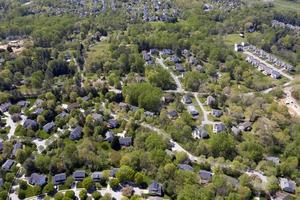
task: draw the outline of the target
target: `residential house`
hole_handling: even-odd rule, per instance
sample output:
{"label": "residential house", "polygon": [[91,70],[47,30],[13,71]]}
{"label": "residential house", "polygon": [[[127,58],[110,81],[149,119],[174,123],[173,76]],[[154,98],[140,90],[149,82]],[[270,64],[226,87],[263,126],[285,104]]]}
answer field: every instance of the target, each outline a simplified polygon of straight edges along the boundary
{"label": "residential house", "polygon": [[103,120],[103,119],[102,115],[97,113],[93,113],[92,116],[93,120],[96,122],[102,122]]}
{"label": "residential house", "polygon": [[239,129],[242,131],[251,131],[252,127],[252,123],[250,122],[242,122],[244,123],[240,123],[238,126],[238,130]]}
{"label": "residential house", "polygon": [[170,61],[174,62],[175,63],[179,63],[181,61],[179,57],[175,55],[173,55],[172,57],[171,55]]}
{"label": "residential house", "polygon": [[160,184],[155,181],[153,181],[150,185],[148,189],[148,191],[149,195],[156,196],[163,196],[163,192],[162,187]]}
{"label": "residential house", "polygon": [[22,143],[18,142],[16,142],[13,146],[12,154],[11,157],[15,157],[17,152],[17,150],[24,148],[23,147]]}
{"label": "residential house", "polygon": [[180,73],[184,73],[186,71],[184,67],[180,64],[177,63],[175,66],[175,71],[179,72]]}
{"label": "residential house", "polygon": [[12,104],[9,102],[7,102],[0,105],[0,112],[2,113],[7,112]]}
{"label": "residential house", "polygon": [[201,126],[202,127],[195,127],[192,133],[193,138],[198,139],[204,139],[209,138],[209,134],[208,133],[205,129],[205,128]]}
{"label": "residential house", "polygon": [[191,104],[192,102],[192,100],[190,96],[188,95],[184,95],[182,100],[183,102],[183,103],[187,104]]}
{"label": "residential house", "polygon": [[27,119],[26,119],[23,125],[24,128],[35,130],[38,126],[37,122],[35,120]]}
{"label": "residential house", "polygon": [[46,184],[47,182],[47,177],[44,175],[43,175],[36,173],[32,173],[28,180],[29,184],[34,185],[42,186]]}
{"label": "residential house", "polygon": [[109,119],[108,122],[107,126],[109,127],[107,128],[114,129],[112,128],[117,128],[119,125],[118,121],[114,119]]}
{"label": "residential house", "polygon": [[199,172],[200,180],[201,178],[201,183],[207,183],[211,181],[212,179],[213,174],[209,171],[204,170],[200,170]]}
{"label": "residential house", "polygon": [[174,101],[174,96],[171,94],[167,94],[163,96],[163,101],[167,104],[168,104]]}
{"label": "residential house", "polygon": [[16,113],[12,115],[11,118],[14,123],[15,123],[21,120],[22,119],[20,114],[18,113]]}
{"label": "residential house", "polygon": [[66,174],[64,173],[59,173],[61,174],[56,174],[53,178],[53,184],[55,185],[59,185],[65,183],[65,182],[67,178]]}
{"label": "residential house", "polygon": [[217,109],[212,109],[212,110],[211,114],[215,117],[219,117],[223,115],[223,112],[221,110]]}
{"label": "residential house", "polygon": [[178,164],[177,168],[178,166],[178,169],[186,171],[193,171],[194,170],[193,167],[187,164]]}
{"label": "residential house", "polygon": [[272,70],[271,73],[271,77],[275,79],[280,79],[281,78],[281,74],[277,71],[276,70]]}
{"label": "residential house", "polygon": [[111,131],[107,131],[105,134],[105,140],[109,142],[110,144],[112,142],[115,137],[115,134]]}
{"label": "residential house", "polygon": [[91,176],[92,180],[95,182],[101,182],[99,181],[103,180],[103,176],[102,172],[93,172]]}
{"label": "residential house", "polygon": [[206,102],[207,105],[212,107],[213,106],[216,104],[216,99],[214,97],[210,96],[208,96]]}
{"label": "residential house", "polygon": [[16,104],[19,106],[22,108],[23,108],[27,107],[29,103],[26,101],[22,101],[24,100],[20,101]]}
{"label": "residential house", "polygon": [[36,108],[38,109],[34,109],[36,110],[32,112],[32,114],[37,115],[41,115],[44,110],[43,108]]}
{"label": "residential house", "polygon": [[0,151],[4,150],[3,149],[3,139],[0,138]]}
{"label": "residential house", "polygon": [[119,140],[119,144],[122,146],[127,147],[132,145],[132,137],[120,137]]}
{"label": "residential house", "polygon": [[268,156],[265,158],[267,161],[274,162],[272,163],[278,166],[280,163],[280,158],[279,157],[271,156]]}
{"label": "residential house", "polygon": [[4,182],[3,178],[0,178],[0,186],[1,188],[4,184]]}
{"label": "residential house", "polygon": [[167,113],[167,114],[170,119],[174,119],[178,117],[178,115],[177,111],[173,110]]}
{"label": "residential house", "polygon": [[286,178],[280,178],[280,188],[284,191],[290,193],[295,193],[296,187],[296,183],[293,181]]}
{"label": "residential house", "polygon": [[82,127],[78,126],[76,128],[71,131],[69,138],[72,140],[79,140],[82,136]]}
{"label": "residential house", "polygon": [[48,123],[43,126],[43,130],[47,133],[50,133],[55,127],[56,126],[54,122],[49,122],[51,123]]}
{"label": "residential house", "polygon": [[217,123],[213,125],[213,132],[215,133],[219,133],[225,130],[225,125],[222,123]]}
{"label": "residential house", "polygon": [[238,128],[234,126],[231,128],[232,133],[236,136],[239,136],[241,132],[242,131]]}
{"label": "residential house", "polygon": [[191,114],[193,119],[197,119],[199,117],[199,113],[193,105],[189,105],[187,108],[188,112]]}
{"label": "residential house", "polygon": [[111,168],[110,175],[111,177],[115,177],[117,172],[119,171],[119,168],[113,168],[112,170]]}
{"label": "residential house", "polygon": [[86,174],[84,170],[75,170],[77,171],[73,172],[73,176],[72,174],[74,180],[77,181],[81,181],[85,178]]}
{"label": "residential house", "polygon": [[13,160],[10,159],[6,160],[4,164],[2,166],[2,170],[7,171],[11,170],[11,169],[16,162]]}

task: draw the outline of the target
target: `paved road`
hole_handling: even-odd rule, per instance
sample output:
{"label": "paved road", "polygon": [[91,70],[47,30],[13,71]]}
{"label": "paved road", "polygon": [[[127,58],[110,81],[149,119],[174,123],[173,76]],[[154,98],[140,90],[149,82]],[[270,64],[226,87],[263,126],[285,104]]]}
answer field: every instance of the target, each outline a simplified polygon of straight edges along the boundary
{"label": "paved road", "polygon": [[250,52],[246,51],[244,51],[244,53],[253,57],[261,62],[272,69],[279,72],[281,75],[285,77],[291,81],[295,79],[294,78],[286,73],[280,70],[267,62],[257,56]]}
{"label": "paved road", "polygon": [[179,93],[183,93],[185,92],[181,84],[178,76],[177,76],[170,70],[169,69],[164,63],[163,60],[163,58],[157,58],[156,61],[157,59],[157,63],[159,63],[163,68],[167,69],[170,73],[170,74],[174,80],[177,86],[177,90],[175,90]]}
{"label": "paved road", "polygon": [[202,126],[203,125],[213,125],[216,123],[208,119],[208,114],[209,116],[210,112],[206,111],[203,104],[201,102],[198,97],[198,93],[193,93],[196,100],[196,101],[201,109],[203,114]]}

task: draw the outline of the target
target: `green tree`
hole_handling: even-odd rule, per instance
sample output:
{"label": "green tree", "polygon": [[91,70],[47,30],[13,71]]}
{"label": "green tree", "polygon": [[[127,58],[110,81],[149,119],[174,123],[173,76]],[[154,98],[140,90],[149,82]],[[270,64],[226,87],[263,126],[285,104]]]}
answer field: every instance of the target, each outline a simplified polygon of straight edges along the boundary
{"label": "green tree", "polygon": [[130,181],[134,180],[135,171],[130,167],[125,165],[123,167],[122,165],[116,174],[116,178],[121,182],[126,181]]}
{"label": "green tree", "polygon": [[87,191],[84,189],[80,191],[79,196],[80,200],[86,200],[88,196],[87,195]]}

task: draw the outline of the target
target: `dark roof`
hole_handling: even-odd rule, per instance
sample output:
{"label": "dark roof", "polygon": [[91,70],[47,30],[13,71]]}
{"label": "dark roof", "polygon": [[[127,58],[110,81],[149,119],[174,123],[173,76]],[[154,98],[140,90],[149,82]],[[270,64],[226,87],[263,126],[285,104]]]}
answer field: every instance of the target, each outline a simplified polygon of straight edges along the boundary
{"label": "dark roof", "polygon": [[212,177],[212,173],[208,171],[204,170],[200,170],[199,173],[200,178],[203,180],[210,181]]}
{"label": "dark roof", "polygon": [[132,137],[120,137],[119,140],[119,144],[122,146],[128,146],[132,145]]}
{"label": "dark roof", "polygon": [[193,167],[189,165],[185,164],[178,164],[178,168],[185,171],[193,171]]}
{"label": "dark roof", "polygon": [[82,127],[78,126],[74,129],[73,129],[71,133],[70,134],[69,138],[72,140],[77,140],[81,138],[82,134]]}
{"label": "dark roof", "polygon": [[42,108],[38,108],[32,113],[35,115],[39,115],[45,110]]}
{"label": "dark roof", "polygon": [[69,114],[64,111],[59,114],[56,116],[63,118],[68,116]]}
{"label": "dark roof", "polygon": [[116,128],[118,125],[118,121],[114,119],[109,119],[108,122],[108,127],[111,128]]}
{"label": "dark roof", "polygon": [[103,179],[103,175],[102,172],[93,172],[91,176],[94,182],[95,181],[101,181],[99,180]]}
{"label": "dark roof", "polygon": [[20,142],[16,142],[13,147],[12,155],[15,156],[16,156],[16,153],[18,149],[22,149],[22,145],[23,146]]}
{"label": "dark roof", "polygon": [[148,190],[150,195],[161,196],[162,196],[163,193],[162,188],[156,181],[153,181],[151,185],[149,186]]}
{"label": "dark roof", "polygon": [[35,173],[31,174],[31,175],[29,179],[29,183],[32,185],[37,185],[41,186],[45,184],[46,184],[47,180],[46,182],[46,177],[45,175],[41,175],[36,173]]}
{"label": "dark roof", "polygon": [[107,131],[105,135],[105,140],[109,142],[112,142],[115,136],[113,132],[111,131]]}
{"label": "dark roof", "polygon": [[0,105],[0,111],[4,113],[5,112],[7,112],[9,108],[12,104],[9,102],[7,102]]}
{"label": "dark roof", "polygon": [[6,162],[2,165],[2,169],[5,171],[9,171],[16,162],[13,160],[10,159],[6,160]]}
{"label": "dark roof", "polygon": [[38,126],[37,122],[34,120],[28,119],[24,122],[23,126],[26,128],[29,128],[34,129]]}
{"label": "dark roof", "polygon": [[98,121],[102,121],[103,119],[102,115],[97,113],[93,113],[92,116],[93,120]]}
{"label": "dark roof", "polygon": [[3,178],[0,178],[0,186],[1,188],[4,184],[4,182]]}
{"label": "dark roof", "polygon": [[49,122],[51,123],[48,123],[43,126],[43,130],[48,133],[49,132],[55,127],[55,123],[53,122]]}
{"label": "dark roof", "polygon": [[178,116],[178,113],[174,110],[171,111],[167,113],[169,117],[174,118]]}
{"label": "dark roof", "polygon": [[212,115],[216,117],[220,117],[223,113],[221,110],[217,109],[212,109]]}
{"label": "dark roof", "polygon": [[73,174],[73,178],[77,181],[82,180],[85,178],[86,174],[84,170],[76,170]]}
{"label": "dark roof", "polygon": [[22,107],[27,107],[28,103],[27,101],[20,101],[16,104]]}
{"label": "dark roof", "polygon": [[65,182],[66,180],[66,174],[64,173],[59,173],[61,174],[57,174],[53,177],[53,181],[54,185],[57,185]]}

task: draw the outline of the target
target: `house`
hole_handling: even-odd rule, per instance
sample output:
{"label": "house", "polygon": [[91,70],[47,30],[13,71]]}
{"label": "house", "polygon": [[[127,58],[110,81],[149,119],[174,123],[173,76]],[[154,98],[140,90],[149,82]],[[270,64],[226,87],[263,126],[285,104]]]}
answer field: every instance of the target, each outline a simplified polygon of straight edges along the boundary
{"label": "house", "polygon": [[208,12],[212,10],[213,10],[213,6],[209,4],[204,4],[203,7],[203,11]]}
{"label": "house", "polygon": [[239,129],[242,131],[251,131],[252,127],[252,123],[250,122],[242,122],[244,123],[240,123],[238,126],[238,130]]}
{"label": "house", "polygon": [[169,55],[173,54],[173,51],[170,49],[163,49],[161,52],[162,55]]}
{"label": "house", "polygon": [[13,160],[10,159],[6,160],[6,161],[2,166],[2,170],[7,171],[9,171],[13,166],[16,162]]}
{"label": "house", "polygon": [[69,138],[72,140],[79,140],[81,138],[82,134],[82,127],[78,126],[74,129],[73,130],[70,134]]}
{"label": "house", "polygon": [[213,125],[213,132],[215,133],[219,133],[225,130],[225,125],[222,123],[217,123]]}
{"label": "house", "polygon": [[57,115],[57,117],[64,118],[68,116],[69,114],[64,111],[62,112],[61,113]]}
{"label": "house", "polygon": [[212,110],[211,114],[215,117],[219,117],[223,115],[223,112],[221,110],[217,109],[212,109]]}
{"label": "house", "polygon": [[286,193],[279,191],[277,193],[276,191],[275,197],[274,195],[273,200],[290,200],[293,198],[290,196],[291,195]]}
{"label": "house", "polygon": [[66,180],[67,178],[65,173],[59,173],[61,174],[56,174],[53,178],[53,184],[56,185],[63,184]]}
{"label": "house", "polygon": [[9,102],[7,102],[0,105],[0,112],[5,113],[3,112],[7,112],[12,104]]}
{"label": "house", "polygon": [[154,117],[155,115],[155,113],[149,111],[145,111],[144,114],[149,117]]}
{"label": "house", "polygon": [[23,145],[21,144],[23,143],[17,142],[13,145],[12,156],[13,157],[17,156],[16,155],[17,150],[22,149]]}
{"label": "house", "polygon": [[36,110],[32,112],[32,114],[37,115],[41,115],[44,110],[43,108],[37,108]]}
{"label": "house", "polygon": [[192,102],[192,100],[190,96],[186,95],[184,95],[182,100],[183,102],[183,103],[187,104],[191,104]]}
{"label": "house", "polygon": [[178,113],[174,110],[171,111],[167,113],[167,114],[170,119],[174,119],[178,117]]}
{"label": "house", "polygon": [[111,131],[107,131],[105,134],[105,140],[109,142],[110,144],[112,142],[115,137],[115,134]]}
{"label": "house", "polygon": [[23,125],[24,128],[35,130],[38,126],[37,122],[35,120],[27,119],[26,119]]}
{"label": "house", "polygon": [[174,101],[174,96],[171,94],[167,94],[163,97],[163,101],[167,104],[170,103]]}
{"label": "house", "polygon": [[81,181],[85,178],[86,174],[84,170],[75,170],[77,171],[73,172],[73,176],[72,174],[74,180],[77,181]]}
{"label": "house", "polygon": [[234,50],[237,52],[243,51],[243,46],[240,44],[235,44],[234,46]]}
{"label": "house", "polygon": [[280,158],[273,156],[267,156],[265,159],[268,161],[270,161],[274,163],[275,165],[279,165],[280,163]]}
{"label": "house", "polygon": [[83,101],[87,101],[91,98],[89,96],[85,96],[83,97],[82,98]]}
{"label": "house", "polygon": [[42,186],[46,184],[47,182],[47,177],[44,175],[38,174],[36,173],[32,173],[28,180],[29,184],[34,185]]}
{"label": "house", "polygon": [[80,106],[80,104],[78,103],[71,103],[73,104],[69,104],[67,108],[67,109],[70,113],[71,111],[79,108]]}
{"label": "house", "polygon": [[108,122],[107,126],[109,127],[107,128],[114,129],[112,128],[117,128],[119,125],[117,120],[113,119],[109,119]]}
{"label": "house", "polygon": [[271,73],[271,77],[275,79],[280,79],[281,78],[281,74],[277,71],[276,70],[272,70]]}
{"label": "house", "polygon": [[120,137],[119,139],[119,143],[122,147],[123,146],[127,147],[132,145],[132,137]]}
{"label": "house", "polygon": [[204,170],[200,170],[199,173],[200,178],[202,183],[207,183],[211,181],[212,179],[213,174],[209,171]]}
{"label": "house", "polygon": [[234,126],[231,128],[232,133],[236,136],[240,135],[241,131],[240,129]]}
{"label": "house", "polygon": [[1,188],[4,184],[4,182],[3,178],[0,178],[0,186]]}
{"label": "house", "polygon": [[119,168],[113,168],[112,170],[111,168],[110,175],[111,177],[115,177],[117,172],[119,171]]}
{"label": "house", "polygon": [[93,172],[91,176],[92,180],[95,182],[99,182],[103,179],[103,175],[102,172]]}
{"label": "house", "polygon": [[45,102],[41,99],[37,99],[34,104],[34,105],[38,107],[41,106],[43,106],[41,105]]}
{"label": "house", "polygon": [[205,129],[204,127],[195,127],[192,133],[193,138],[198,139],[205,139],[209,137],[208,133]]}
{"label": "house", "polygon": [[150,61],[152,59],[150,55],[145,51],[142,52],[143,58],[145,61]]}
{"label": "house", "polygon": [[153,181],[150,185],[148,189],[148,191],[149,195],[156,196],[163,196],[163,193],[162,186],[155,181]]}
{"label": "house", "polygon": [[55,123],[53,122],[49,122],[51,123],[48,123],[43,126],[43,130],[47,133],[50,133],[55,127]]}
{"label": "house", "polygon": [[149,51],[151,55],[158,55],[159,53],[158,49],[150,49],[150,51]]}
{"label": "house", "polygon": [[289,180],[286,178],[280,178],[280,188],[284,191],[290,193],[295,193],[296,187],[296,183],[294,181],[290,180]]}
{"label": "house", "polygon": [[4,150],[3,149],[3,139],[0,138],[0,151]]}
{"label": "house", "polygon": [[216,104],[216,99],[214,97],[210,96],[208,96],[206,102],[207,105],[212,107],[213,106]]}
{"label": "house", "polygon": [[92,116],[93,120],[96,122],[102,122],[103,120],[103,119],[102,115],[97,113],[93,113]]}
{"label": "house", "polygon": [[189,105],[187,108],[188,112],[191,114],[193,119],[197,119],[199,115],[199,113],[193,105]]}
{"label": "house", "polygon": [[172,57],[171,55],[170,61],[174,62],[175,63],[179,63],[180,62],[180,58],[178,56],[174,55]]}
{"label": "house", "polygon": [[177,63],[175,66],[175,71],[182,73],[184,73],[186,71],[184,67],[181,65]]}
{"label": "house", "polygon": [[194,170],[193,167],[187,164],[178,164],[177,168],[178,166],[178,169],[186,171],[193,171]]}
{"label": "house", "polygon": [[18,104],[17,105],[23,108],[27,107],[29,103],[26,101],[20,101],[16,103]]}
{"label": "house", "polygon": [[22,119],[20,114],[18,113],[16,113],[12,115],[11,118],[14,123],[15,123],[21,120]]}

